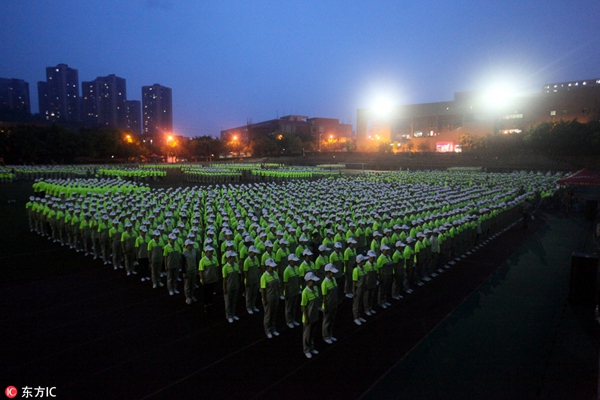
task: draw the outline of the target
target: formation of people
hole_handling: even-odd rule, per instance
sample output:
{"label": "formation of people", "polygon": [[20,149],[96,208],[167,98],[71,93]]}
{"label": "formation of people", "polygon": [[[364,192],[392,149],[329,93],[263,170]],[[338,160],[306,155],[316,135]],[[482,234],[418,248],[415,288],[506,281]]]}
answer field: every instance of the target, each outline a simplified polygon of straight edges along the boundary
{"label": "formation of people", "polygon": [[[215,293],[223,294],[225,319],[233,324],[243,315],[263,312],[263,330],[269,340],[279,336],[278,327],[303,327],[302,351],[308,359],[319,352],[315,348],[315,326],[321,319],[323,342],[335,344],[335,322],[339,305],[344,301],[352,302],[352,321],[359,325],[435,278],[454,263],[494,237],[520,218],[521,206],[555,185],[556,176],[529,173],[495,174],[469,172],[459,173],[425,171],[411,172],[404,171],[329,179],[151,189],[148,185],[117,180],[45,180],[26,205],[31,230],[102,262],[119,273],[137,277],[155,290],[166,290],[169,296],[178,296],[182,288],[186,304],[202,303],[204,313],[216,312]],[[285,307],[285,323],[276,321],[279,306]],[[66,191],[64,187],[85,187],[84,191]]]}

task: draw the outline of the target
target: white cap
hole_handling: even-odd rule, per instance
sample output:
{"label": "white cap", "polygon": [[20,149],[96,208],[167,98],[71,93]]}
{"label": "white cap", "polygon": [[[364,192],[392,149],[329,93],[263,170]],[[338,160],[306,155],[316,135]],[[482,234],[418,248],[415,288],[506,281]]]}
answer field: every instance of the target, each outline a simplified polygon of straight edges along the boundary
{"label": "white cap", "polygon": [[253,245],[251,245],[248,250],[250,252],[252,252],[256,254],[259,254],[259,252],[257,248]]}
{"label": "white cap", "polygon": [[189,239],[185,241],[185,246],[192,245],[194,245],[195,242],[191,240],[190,241]]}
{"label": "white cap", "polygon": [[319,278],[316,276],[311,272],[307,272],[305,276],[304,277],[305,281],[307,281],[307,282],[311,280],[314,281],[319,281]]}
{"label": "white cap", "polygon": [[339,271],[339,270],[335,268],[333,264],[330,263],[325,265],[324,269],[326,272],[330,271],[334,273],[340,272]]}
{"label": "white cap", "polygon": [[322,243],[318,248],[319,251],[329,251],[330,249],[324,245]]}
{"label": "white cap", "polygon": [[293,253],[288,255],[288,261],[299,261],[298,257],[294,254]]}
{"label": "white cap", "polygon": [[390,248],[390,247],[384,244],[383,245],[382,244],[380,248],[383,252],[383,250],[389,250]]}
{"label": "white cap", "polygon": [[306,256],[308,255],[309,256],[314,254],[308,249],[306,249],[303,251],[303,255]]}
{"label": "white cap", "polygon": [[237,255],[238,254],[234,251],[228,250],[230,251],[225,252],[225,257],[227,258],[232,257],[236,257]]}
{"label": "white cap", "polygon": [[214,251],[214,248],[210,246],[209,247],[208,245],[204,247],[204,250],[205,252]]}
{"label": "white cap", "polygon": [[268,258],[265,262],[265,266],[269,267],[273,267],[273,268],[277,267],[277,263],[271,258]]}
{"label": "white cap", "polygon": [[368,257],[375,257],[378,255],[374,252],[376,251],[370,250],[367,253]]}
{"label": "white cap", "polygon": [[343,247],[341,243],[340,242],[336,242],[334,245],[334,249],[335,248],[341,249]]}

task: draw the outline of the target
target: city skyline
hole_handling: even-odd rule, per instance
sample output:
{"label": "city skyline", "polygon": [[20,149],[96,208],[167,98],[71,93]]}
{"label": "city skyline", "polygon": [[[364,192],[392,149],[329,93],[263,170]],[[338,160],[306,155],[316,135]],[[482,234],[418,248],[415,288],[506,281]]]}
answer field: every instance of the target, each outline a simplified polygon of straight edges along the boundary
{"label": "city skyline", "polygon": [[[65,1],[58,4],[27,0],[0,4],[3,26],[0,36],[0,50],[10,62],[0,63],[0,77],[22,79],[32,85],[43,80],[44,66],[65,63],[79,70],[82,83],[109,74],[126,77],[131,100],[141,100],[140,87],[157,82],[173,89],[173,131],[184,136],[209,135],[218,136],[220,130],[241,125],[248,119],[264,121],[288,114],[335,118],[356,125],[357,109],[371,106],[379,96],[387,96],[396,104],[414,104],[450,100],[455,92],[485,89],[492,85],[511,85],[518,90],[538,92],[545,83],[595,78],[600,75],[600,54],[596,51],[600,30],[595,22],[600,6],[596,3],[574,3],[555,0],[544,3],[510,1],[494,4],[471,1],[444,4],[428,1],[414,3],[388,2],[291,1],[284,4],[266,1],[249,3],[230,1],[215,3],[157,0],[86,2]],[[35,87],[30,87],[32,112],[37,112],[38,99]]]}

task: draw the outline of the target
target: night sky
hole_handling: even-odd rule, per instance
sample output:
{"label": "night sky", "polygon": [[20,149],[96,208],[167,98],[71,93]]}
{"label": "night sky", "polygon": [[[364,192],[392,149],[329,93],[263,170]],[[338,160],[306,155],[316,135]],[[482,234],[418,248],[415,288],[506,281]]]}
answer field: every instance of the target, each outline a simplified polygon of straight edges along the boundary
{"label": "night sky", "polygon": [[600,78],[600,2],[595,0],[531,1],[423,1],[306,1],[101,0],[2,0],[0,4],[0,77],[25,79],[30,85],[32,111],[37,113],[37,81],[45,80],[45,67],[65,63],[79,71],[80,82],[113,73],[127,80],[127,98],[141,100],[141,86],[157,83],[173,88],[174,133],[187,136],[218,135],[220,130],[245,124],[248,117],[257,122],[288,114],[338,118],[343,122],[356,123],[356,109],[371,106],[379,96],[386,96],[401,104],[452,100],[454,92],[485,89],[491,85],[509,85],[518,90],[538,92],[544,83]]}

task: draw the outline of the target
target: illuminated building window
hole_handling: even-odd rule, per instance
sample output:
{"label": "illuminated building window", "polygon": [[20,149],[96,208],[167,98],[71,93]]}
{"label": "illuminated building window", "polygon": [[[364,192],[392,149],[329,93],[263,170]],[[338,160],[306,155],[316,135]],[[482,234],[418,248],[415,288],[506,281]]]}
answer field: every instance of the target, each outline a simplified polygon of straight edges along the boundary
{"label": "illuminated building window", "polygon": [[423,132],[421,131],[415,131],[413,135],[415,137],[421,137],[423,136]]}
{"label": "illuminated building window", "polygon": [[550,115],[553,116],[557,115],[556,114],[556,112],[557,111],[554,110],[550,111]]}

